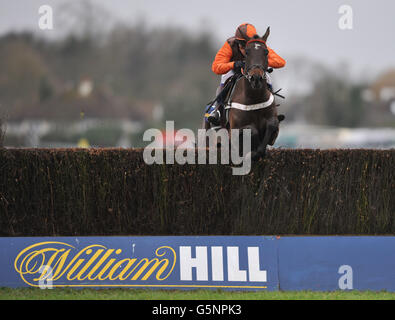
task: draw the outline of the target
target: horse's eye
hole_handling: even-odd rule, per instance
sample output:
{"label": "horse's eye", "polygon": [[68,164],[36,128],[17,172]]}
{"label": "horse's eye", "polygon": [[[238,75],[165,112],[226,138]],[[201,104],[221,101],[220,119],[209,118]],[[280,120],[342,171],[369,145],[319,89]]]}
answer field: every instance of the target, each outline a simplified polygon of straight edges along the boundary
{"label": "horse's eye", "polygon": [[265,56],[266,55],[270,54],[269,53],[269,52],[266,48],[264,51]]}

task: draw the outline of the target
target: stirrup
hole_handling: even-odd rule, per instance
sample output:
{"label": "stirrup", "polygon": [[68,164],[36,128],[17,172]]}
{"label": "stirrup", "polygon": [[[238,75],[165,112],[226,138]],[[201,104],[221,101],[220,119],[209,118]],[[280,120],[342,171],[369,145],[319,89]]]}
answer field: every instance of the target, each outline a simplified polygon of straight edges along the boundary
{"label": "stirrup", "polygon": [[210,123],[216,126],[220,125],[220,114],[219,110],[213,110],[215,111],[211,112],[207,119],[209,123]]}

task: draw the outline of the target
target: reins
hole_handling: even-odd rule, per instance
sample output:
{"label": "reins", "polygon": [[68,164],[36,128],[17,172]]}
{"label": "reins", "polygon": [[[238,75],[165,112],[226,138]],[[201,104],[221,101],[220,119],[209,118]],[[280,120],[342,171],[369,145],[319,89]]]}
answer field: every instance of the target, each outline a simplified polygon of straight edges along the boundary
{"label": "reins", "polygon": [[[251,76],[247,74],[251,69],[255,69],[257,68],[263,71],[264,77],[266,81],[266,72],[269,71],[262,66],[263,65],[258,64],[254,64],[249,66],[248,67],[246,70],[243,70],[242,75],[246,77],[249,82],[251,78]],[[259,42],[264,44],[266,47],[266,43],[264,40],[258,39],[250,39],[246,44],[246,46],[251,43]]]}
{"label": "reins", "polygon": [[[249,81],[251,80],[252,76],[248,74],[251,69],[259,69],[263,71],[263,76],[266,82],[267,80],[266,72],[272,73],[271,72],[274,70],[271,68],[265,69],[263,65],[259,64],[253,64],[249,66],[248,67],[248,68],[242,70],[242,76],[243,76]],[[264,40],[258,39],[251,39],[246,43],[246,47],[249,43],[253,43],[258,42],[263,43],[266,47],[266,43]],[[283,99],[285,99],[285,97],[278,93],[283,89],[280,89],[275,92],[273,92],[273,95],[277,96]]]}

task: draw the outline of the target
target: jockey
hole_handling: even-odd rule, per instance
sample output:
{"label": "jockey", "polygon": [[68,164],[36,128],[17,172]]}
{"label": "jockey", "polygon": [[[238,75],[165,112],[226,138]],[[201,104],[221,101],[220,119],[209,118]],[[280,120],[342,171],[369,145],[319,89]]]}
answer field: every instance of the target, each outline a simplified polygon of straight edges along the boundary
{"label": "jockey", "polygon": [[[217,53],[212,66],[212,71],[221,76],[221,83],[217,90],[217,95],[221,92],[227,79],[236,73],[241,73],[241,70],[244,66],[245,52],[245,48],[247,41],[257,34],[255,27],[248,23],[244,23],[237,28],[234,36],[228,39]],[[209,109],[206,113],[207,120],[214,125],[220,125],[220,117],[219,106],[226,101],[216,101]],[[286,61],[278,55],[272,49],[267,46],[269,51],[268,58],[268,66],[272,68],[281,68],[285,66]],[[272,90],[270,76],[266,73],[269,89]]]}

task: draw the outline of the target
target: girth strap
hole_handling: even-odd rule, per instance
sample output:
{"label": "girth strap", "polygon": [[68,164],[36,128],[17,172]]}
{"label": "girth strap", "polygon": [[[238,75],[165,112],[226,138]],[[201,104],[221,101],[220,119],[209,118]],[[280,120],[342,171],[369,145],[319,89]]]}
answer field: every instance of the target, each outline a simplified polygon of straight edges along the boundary
{"label": "girth strap", "polygon": [[247,105],[233,102],[229,105],[226,107],[229,108],[236,109],[244,111],[250,111],[262,109],[269,107],[273,104],[274,100],[274,95],[272,94],[271,93],[269,99],[265,102],[259,103],[257,104]]}

